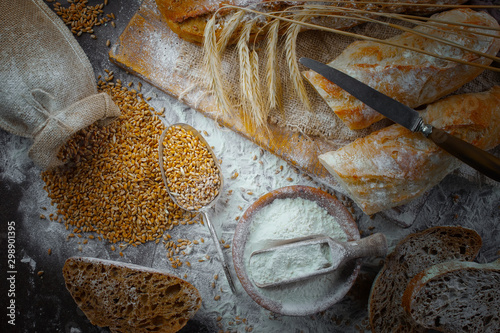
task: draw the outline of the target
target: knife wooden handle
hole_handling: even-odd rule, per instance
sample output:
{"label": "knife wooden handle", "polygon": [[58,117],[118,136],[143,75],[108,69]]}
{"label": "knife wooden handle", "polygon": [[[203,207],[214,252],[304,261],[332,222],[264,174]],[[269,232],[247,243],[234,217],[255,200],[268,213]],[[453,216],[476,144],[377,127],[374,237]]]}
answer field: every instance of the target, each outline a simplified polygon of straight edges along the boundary
{"label": "knife wooden handle", "polygon": [[465,163],[484,174],[490,178],[500,182],[500,159],[493,155],[483,150],[478,148],[473,145],[447,133],[440,129],[432,128],[432,132],[427,136],[436,144],[443,149],[456,157]]}

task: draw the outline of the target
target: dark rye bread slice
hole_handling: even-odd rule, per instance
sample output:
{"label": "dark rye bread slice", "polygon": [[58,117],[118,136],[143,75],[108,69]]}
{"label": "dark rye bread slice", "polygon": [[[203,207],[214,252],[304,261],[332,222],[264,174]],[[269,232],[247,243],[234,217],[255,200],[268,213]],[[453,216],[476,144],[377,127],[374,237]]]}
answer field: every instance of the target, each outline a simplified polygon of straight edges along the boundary
{"label": "dark rye bread slice", "polygon": [[443,332],[455,333],[478,332],[500,332],[500,258],[496,262],[485,264],[472,262],[452,261],[434,265],[415,276],[408,285],[403,296],[403,308],[412,318],[416,322],[423,327]]}
{"label": "dark rye bread slice", "polygon": [[165,333],[176,332],[182,328],[201,306],[201,298],[197,289],[189,283],[177,277],[164,272],[141,266],[94,258],[72,257],[67,260],[63,268],[63,273],[67,289],[71,294],[78,306],[85,314],[92,324],[102,327],[109,327],[111,332],[158,332]]}
{"label": "dark rye bread slice", "polygon": [[369,300],[369,315],[372,332],[425,332],[426,330],[414,322],[404,311],[402,307],[402,296],[410,280],[416,275],[428,267],[443,262],[453,260],[471,261],[475,258],[482,245],[482,238],[473,230],[460,227],[449,227],[441,226],[427,229],[417,233],[410,234],[399,242],[393,251],[387,256],[384,265],[373,283]]}

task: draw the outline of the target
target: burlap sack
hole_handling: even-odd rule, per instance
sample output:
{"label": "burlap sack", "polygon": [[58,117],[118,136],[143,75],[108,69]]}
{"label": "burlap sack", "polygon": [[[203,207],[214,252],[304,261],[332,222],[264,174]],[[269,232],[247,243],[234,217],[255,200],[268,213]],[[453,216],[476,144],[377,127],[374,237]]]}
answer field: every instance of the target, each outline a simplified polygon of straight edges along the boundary
{"label": "burlap sack", "polygon": [[0,2],[0,127],[13,134],[34,139],[28,155],[39,167],[46,169],[63,164],[57,157],[60,148],[73,133],[97,121],[101,124],[105,124],[120,115],[120,110],[106,93],[98,93],[93,70],[90,62],[72,34],[59,17],[41,0],[14,0]]}

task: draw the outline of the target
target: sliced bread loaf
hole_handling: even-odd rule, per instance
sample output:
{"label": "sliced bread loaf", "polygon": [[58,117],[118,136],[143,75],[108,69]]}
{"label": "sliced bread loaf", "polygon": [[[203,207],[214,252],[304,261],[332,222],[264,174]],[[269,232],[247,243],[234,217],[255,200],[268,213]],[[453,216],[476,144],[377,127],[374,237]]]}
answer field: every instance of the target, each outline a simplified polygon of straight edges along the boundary
{"label": "sliced bread loaf", "polygon": [[419,273],[431,265],[452,260],[470,261],[474,259],[482,246],[482,238],[473,230],[460,227],[442,227],[429,228],[421,232],[410,234],[399,242],[393,251],[387,256],[384,265],[373,283],[369,300],[369,315],[372,332],[426,332],[424,328],[414,322],[404,311],[401,305],[403,294],[410,280]]}
{"label": "sliced bread loaf", "polygon": [[403,296],[403,307],[413,320],[423,327],[443,332],[457,333],[476,332],[500,332],[500,259],[495,262],[488,264],[480,264],[472,262],[451,261],[432,266],[415,276],[408,285]]}
{"label": "sliced bread loaf", "polygon": [[81,257],[72,257],[67,260],[63,268],[63,273],[66,286],[76,303],[94,325],[108,327],[113,332],[160,332],[165,333],[176,332],[182,328],[201,306],[201,298],[197,289],[189,283],[177,277],[164,272],[145,267],[113,261]]}

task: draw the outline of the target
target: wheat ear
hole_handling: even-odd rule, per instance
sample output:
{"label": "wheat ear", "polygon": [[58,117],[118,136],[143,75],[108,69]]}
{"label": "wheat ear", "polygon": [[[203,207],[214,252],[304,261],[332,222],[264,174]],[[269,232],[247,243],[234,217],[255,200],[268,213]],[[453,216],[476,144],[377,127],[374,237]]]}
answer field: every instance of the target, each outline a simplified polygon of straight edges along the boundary
{"label": "wheat ear", "polygon": [[276,109],[283,110],[281,83],[279,77],[279,68],[277,54],[277,47],[278,47],[280,20],[274,20],[270,25],[267,36],[266,53],[267,60],[265,70],[269,105],[270,109]]}
{"label": "wheat ear", "polygon": [[[476,63],[457,59],[450,57],[443,56],[438,53],[425,51],[421,49],[400,44],[392,43],[388,40],[380,39],[339,29],[335,29],[303,21],[299,21],[283,16],[261,12],[247,8],[242,8],[247,12],[267,17],[268,18],[277,19],[291,24],[300,25],[306,28],[321,31],[325,31],[358,39],[371,41],[383,44],[401,48],[445,60],[462,64],[490,70],[496,72],[500,72],[500,68],[492,66],[483,65]],[[476,25],[472,25],[468,24],[467,26],[473,26],[479,29],[489,29],[489,28]],[[225,5],[225,8],[238,8],[230,5]],[[476,8],[472,6],[455,6],[456,8],[467,7]],[[486,6],[483,8],[495,8],[499,6]]]}
{"label": "wheat ear", "polygon": [[217,42],[217,51],[222,55],[226,48],[231,38],[237,29],[240,25],[242,19],[246,12],[242,10],[239,10],[232,14],[230,19],[224,24],[224,27]]}
{"label": "wheat ear", "polygon": [[240,92],[242,107],[243,122],[246,129],[250,131],[254,131],[258,127],[265,125],[265,120],[263,121],[262,95],[259,85],[258,57],[254,50],[251,54],[249,48],[250,34],[255,22],[254,20],[248,22],[243,26],[242,31],[237,43],[237,47],[239,56],[240,74]]}
{"label": "wheat ear", "polygon": [[256,127],[260,129],[267,128],[267,118],[270,112],[269,105],[264,104],[264,99],[262,93],[260,77],[259,72],[259,60],[258,53],[253,49],[250,55],[250,61],[252,68],[252,72],[253,76],[251,89],[254,90],[252,94],[255,98],[251,106],[251,122],[256,125]]}
{"label": "wheat ear", "polygon": [[204,67],[207,73],[206,79],[208,80],[209,91],[213,92],[216,104],[222,113],[228,113],[232,109],[232,105],[226,93],[224,81],[221,75],[221,55],[218,51],[217,46],[216,27],[215,23],[217,18],[215,14],[207,23],[204,33],[204,58],[203,56]]}
{"label": "wheat ear", "polygon": [[[300,31],[302,27],[300,23],[293,23],[287,30],[285,40],[285,55],[286,59],[289,69],[290,78],[297,95],[301,101],[307,109],[307,110],[311,110],[310,102],[307,93],[301,73],[299,67],[296,54],[297,38]],[[295,21],[301,22],[306,19],[306,15],[299,14],[294,17]]]}

